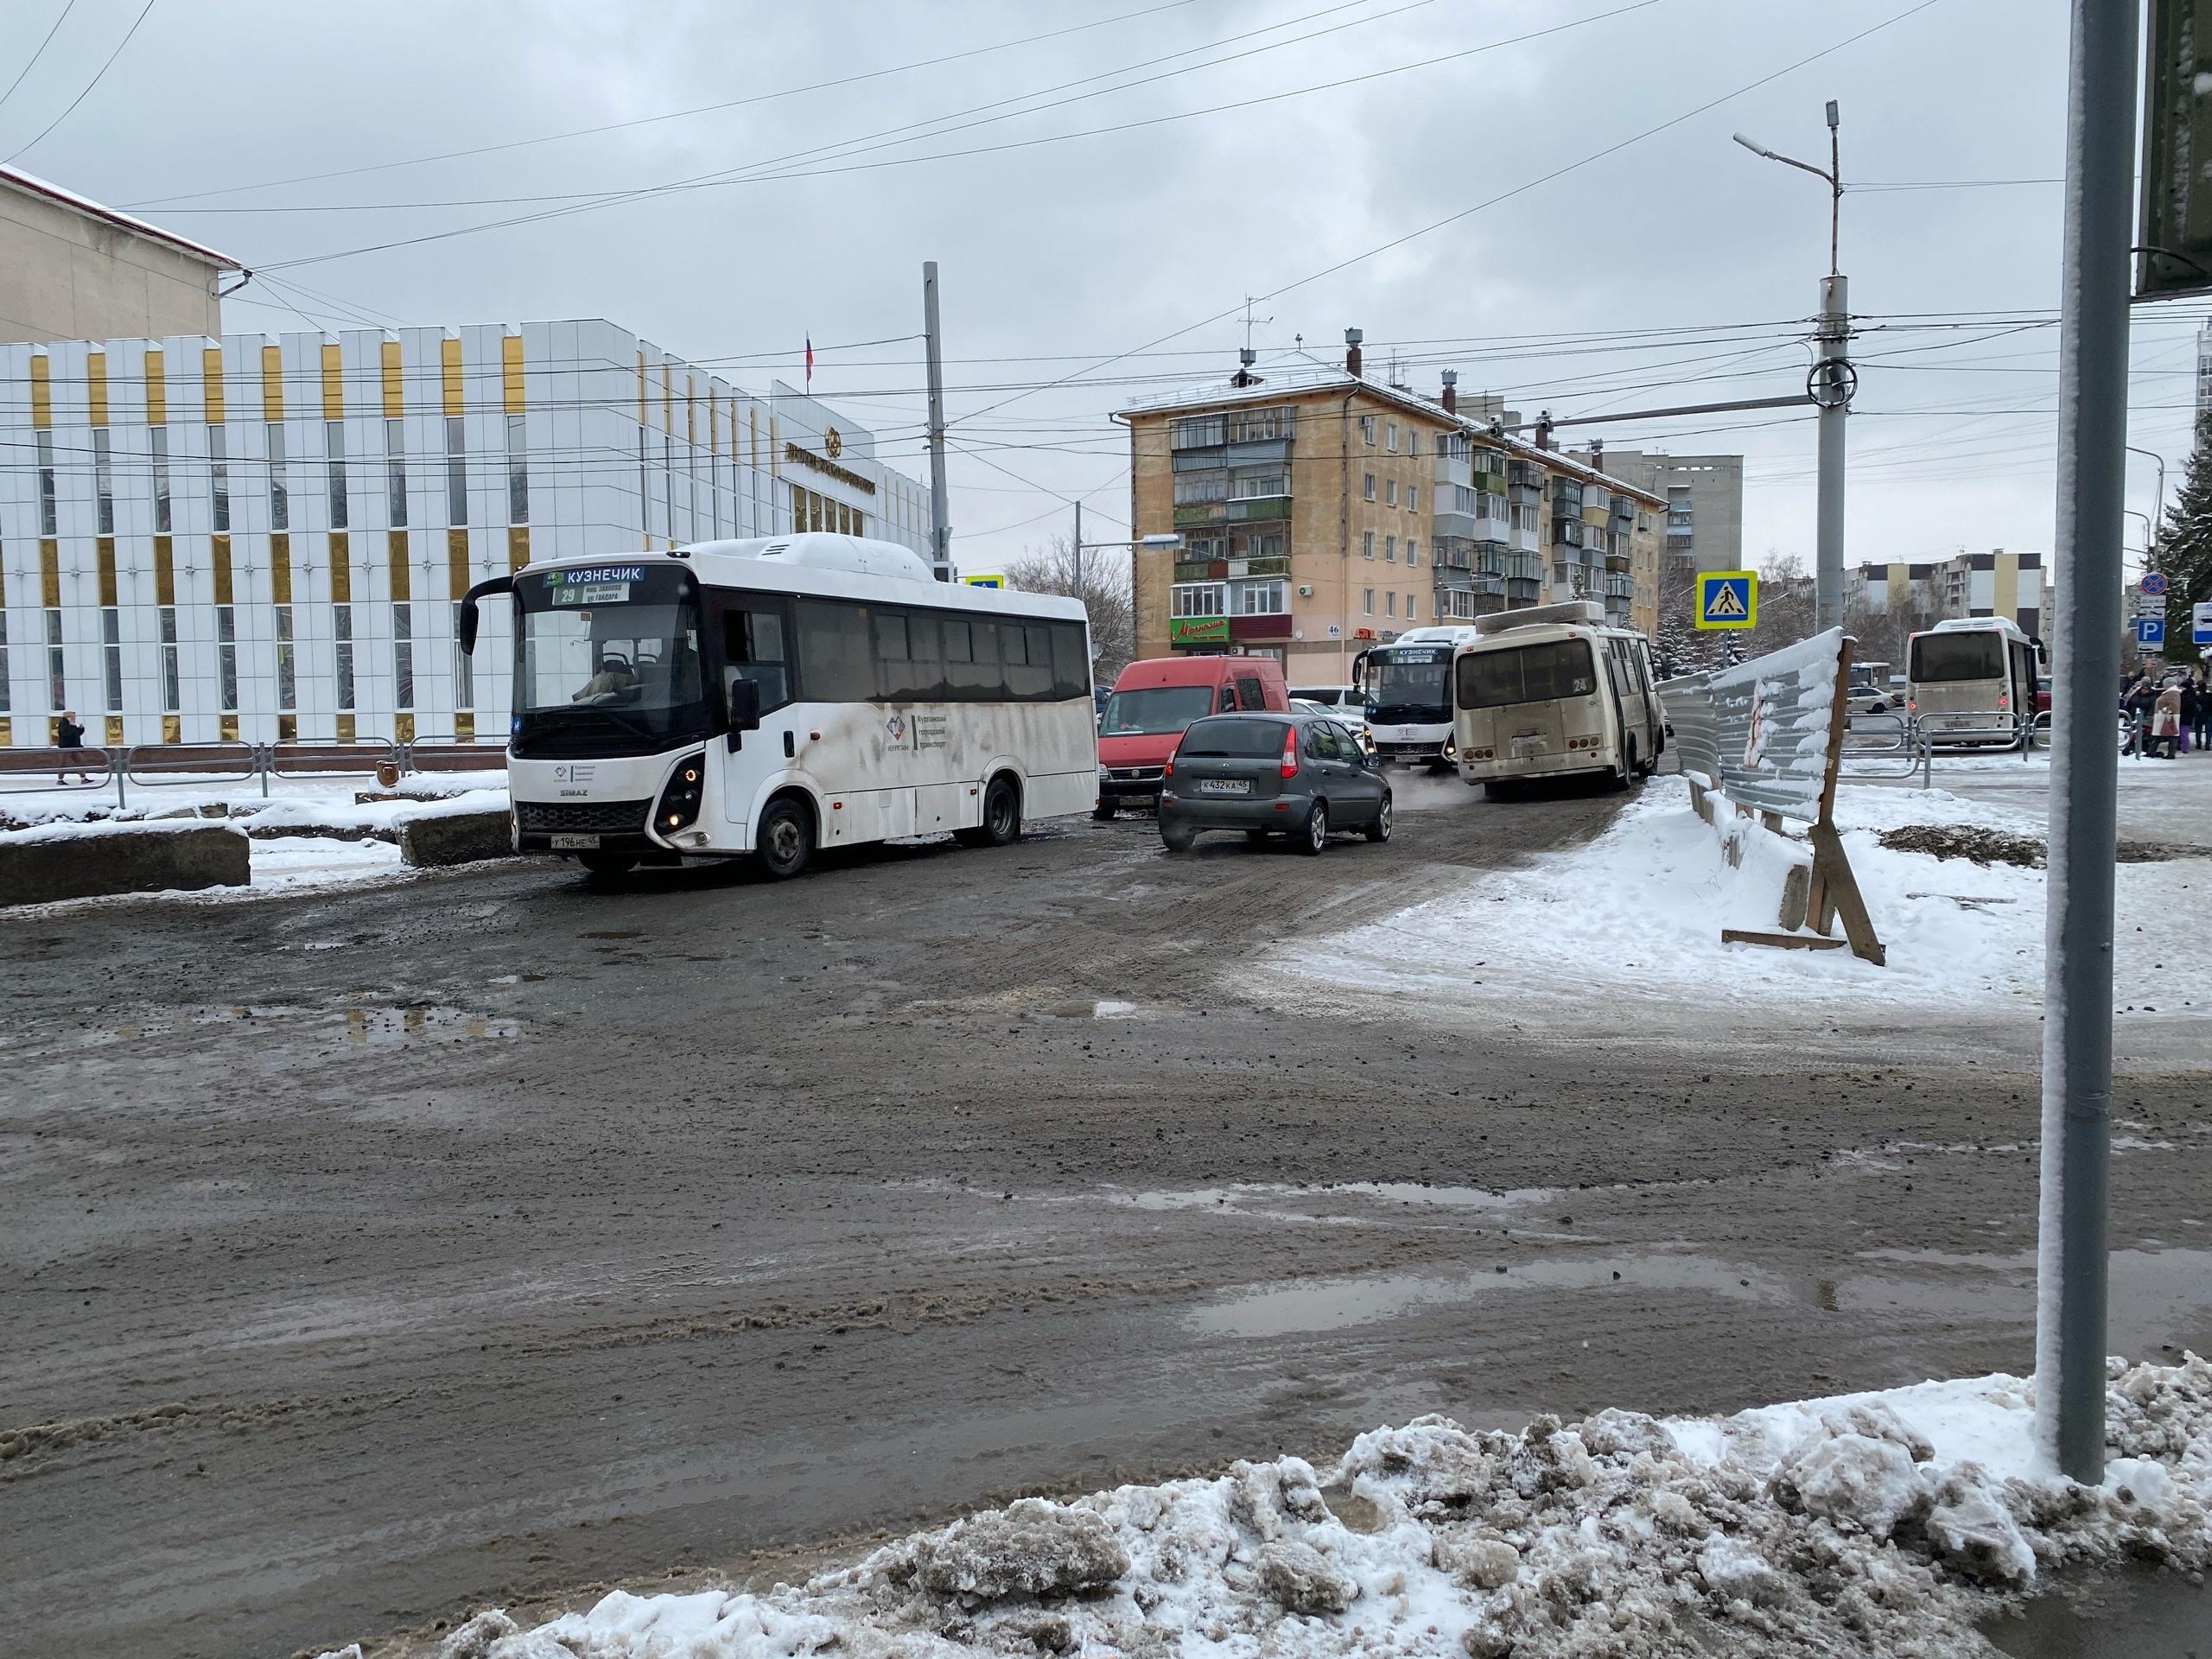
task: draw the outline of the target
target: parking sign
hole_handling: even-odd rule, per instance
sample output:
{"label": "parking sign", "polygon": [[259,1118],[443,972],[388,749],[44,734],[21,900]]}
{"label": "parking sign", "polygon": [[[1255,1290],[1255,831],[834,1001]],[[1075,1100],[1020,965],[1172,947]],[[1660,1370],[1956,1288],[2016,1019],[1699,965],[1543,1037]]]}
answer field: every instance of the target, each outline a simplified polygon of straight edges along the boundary
{"label": "parking sign", "polygon": [[2163,645],[2164,624],[2162,617],[2139,616],[2134,622],[2137,644],[2145,648]]}
{"label": "parking sign", "polygon": [[2212,601],[2199,601],[2192,607],[2191,644],[2201,645],[2212,645]]}

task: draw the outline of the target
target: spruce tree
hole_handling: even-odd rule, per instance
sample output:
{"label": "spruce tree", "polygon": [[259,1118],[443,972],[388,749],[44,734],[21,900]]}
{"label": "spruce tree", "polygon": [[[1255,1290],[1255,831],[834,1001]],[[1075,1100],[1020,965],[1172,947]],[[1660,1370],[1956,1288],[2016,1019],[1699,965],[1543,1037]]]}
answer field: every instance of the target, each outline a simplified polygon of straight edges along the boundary
{"label": "spruce tree", "polygon": [[2190,644],[2190,626],[2193,604],[2212,600],[2212,410],[2197,419],[2193,446],[2177,499],[2166,511],[2164,524],[2146,567],[2164,574],[2169,581],[2165,603],[2165,652],[2170,659],[2193,661],[2198,648]]}

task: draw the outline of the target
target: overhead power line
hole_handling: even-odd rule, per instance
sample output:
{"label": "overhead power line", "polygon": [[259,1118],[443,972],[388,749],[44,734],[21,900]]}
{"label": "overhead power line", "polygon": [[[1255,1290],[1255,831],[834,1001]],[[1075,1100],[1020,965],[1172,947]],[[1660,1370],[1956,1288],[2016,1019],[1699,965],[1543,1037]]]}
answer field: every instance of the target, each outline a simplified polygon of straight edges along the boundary
{"label": "overhead power line", "polygon": [[67,0],[67,3],[39,46],[4,92],[0,92],[0,106],[3,106],[42,58],[48,48],[73,10],[77,0]]}
{"label": "overhead power line", "polygon": [[134,36],[153,8],[156,0],[148,0],[114,49],[95,73],[92,79],[70,104],[33,138],[5,158],[10,163],[35,147],[63,123],[99,85]]}

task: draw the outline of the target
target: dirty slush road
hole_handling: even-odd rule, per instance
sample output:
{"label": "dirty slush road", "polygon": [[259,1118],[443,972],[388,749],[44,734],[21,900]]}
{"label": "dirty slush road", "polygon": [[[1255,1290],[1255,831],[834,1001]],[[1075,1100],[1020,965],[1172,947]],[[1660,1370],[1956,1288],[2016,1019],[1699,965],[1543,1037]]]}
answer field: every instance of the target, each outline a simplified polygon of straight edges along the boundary
{"label": "dirty slush road", "polygon": [[[1284,1450],[1326,1454],[1361,1427],[1431,1410],[1503,1426],[1543,1409],[1694,1410],[2030,1363],[2035,1082],[2022,1063],[1902,1058],[1873,1038],[1832,1058],[1704,1057],[1631,1037],[1594,1001],[1586,1030],[1532,1035],[1281,1003],[1246,967],[1265,946],[1345,927],[1605,823],[1602,798],[1491,806],[1454,791],[1404,815],[1390,847],[1339,844],[1318,861],[1225,842],[1166,859],[1148,822],[1053,823],[1009,849],[885,849],[777,889],[736,868],[590,890],[566,866],[518,865],[357,893],[232,904],[95,906],[8,924],[0,1042],[7,1156],[0,1365],[0,1652],[262,1656],[435,1628],[475,1606],[748,1560],[919,1522],[1021,1489],[1084,1489]],[[2206,1077],[2143,1077],[2121,1091],[2132,1135],[2175,1151],[2114,1159],[2115,1346],[2205,1345]]]}

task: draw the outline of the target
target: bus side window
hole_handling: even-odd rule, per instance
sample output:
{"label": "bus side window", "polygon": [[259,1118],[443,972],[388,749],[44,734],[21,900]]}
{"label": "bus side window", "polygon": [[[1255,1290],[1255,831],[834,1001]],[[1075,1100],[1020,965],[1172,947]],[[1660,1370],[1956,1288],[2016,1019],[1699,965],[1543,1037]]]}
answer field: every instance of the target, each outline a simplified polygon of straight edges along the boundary
{"label": "bus side window", "polygon": [[782,616],[777,610],[731,608],[722,615],[722,637],[725,680],[747,679],[760,687],[760,708],[765,714],[791,701],[789,665]]}

